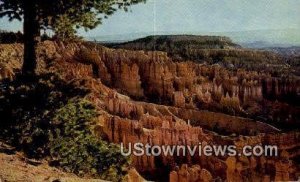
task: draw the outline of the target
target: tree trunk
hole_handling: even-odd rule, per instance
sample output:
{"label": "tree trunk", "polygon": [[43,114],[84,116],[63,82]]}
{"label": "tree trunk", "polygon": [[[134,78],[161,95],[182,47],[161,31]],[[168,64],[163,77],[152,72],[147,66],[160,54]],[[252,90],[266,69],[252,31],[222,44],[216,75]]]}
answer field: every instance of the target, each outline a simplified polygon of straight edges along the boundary
{"label": "tree trunk", "polygon": [[40,40],[40,33],[38,17],[37,13],[36,0],[29,0],[24,2],[24,23],[23,27],[24,31],[24,60],[22,70],[22,74],[25,75],[34,75],[35,73],[36,66],[37,62],[36,63],[37,58],[36,51],[37,45]]}

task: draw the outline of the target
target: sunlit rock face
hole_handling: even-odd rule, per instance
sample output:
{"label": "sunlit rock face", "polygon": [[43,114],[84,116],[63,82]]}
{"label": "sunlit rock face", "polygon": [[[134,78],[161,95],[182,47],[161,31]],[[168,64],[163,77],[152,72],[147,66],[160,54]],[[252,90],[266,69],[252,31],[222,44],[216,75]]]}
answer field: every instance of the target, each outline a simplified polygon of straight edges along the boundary
{"label": "sunlit rock face", "polygon": [[[76,66],[75,62],[92,67],[92,73],[95,78],[100,78],[103,83],[131,97],[146,100],[152,102],[177,106],[194,108],[209,109],[214,106],[220,110],[230,110],[236,113],[240,112],[253,102],[257,103],[265,99],[293,102],[299,101],[298,94],[300,91],[300,83],[299,79],[291,78],[273,78],[267,73],[247,72],[242,70],[234,71],[229,71],[217,65],[208,66],[191,62],[175,62],[163,52],[130,51],[110,49],[86,43],[77,43],[69,44],[46,42],[42,43],[38,50],[40,67],[52,60],[57,60],[61,59],[73,62],[73,66]],[[22,53],[22,46],[18,44],[11,45],[1,45],[0,50],[1,54],[0,63],[10,63],[5,67],[1,77],[9,77],[15,69],[20,69]],[[84,74],[88,70],[83,70],[72,74]]]}
{"label": "sunlit rock face", "polygon": [[[278,181],[297,180],[299,174],[300,142],[300,134],[296,131],[288,131],[282,132],[280,128],[274,127],[270,121],[276,121],[281,122],[288,126],[294,126],[299,123],[299,110],[295,105],[299,98],[300,85],[298,80],[294,78],[273,78],[267,73],[247,72],[242,70],[234,71],[229,71],[219,66],[212,66],[197,64],[193,62],[175,62],[164,53],[160,52],[133,51],[109,49],[101,46],[88,43],[74,43],[44,42],[39,47],[38,51],[39,57],[38,72],[49,71],[56,72],[66,79],[77,83],[81,86],[92,90],[87,99],[95,104],[100,114],[97,124],[93,129],[96,135],[110,142],[123,143],[128,149],[130,143],[141,143],[161,146],[166,145],[180,145],[195,146],[201,143],[212,145],[234,145],[240,150],[246,145],[277,145],[279,149],[279,157],[272,157],[238,156],[234,157],[222,156],[163,156],[132,156],[132,163],[139,173],[148,179],[156,180],[161,179],[177,182],[208,181],[216,180],[239,181]],[[13,79],[16,73],[20,70],[22,62],[22,45],[0,45],[0,79]],[[134,171],[130,180],[141,179]],[[251,117],[258,114],[263,119]]]}

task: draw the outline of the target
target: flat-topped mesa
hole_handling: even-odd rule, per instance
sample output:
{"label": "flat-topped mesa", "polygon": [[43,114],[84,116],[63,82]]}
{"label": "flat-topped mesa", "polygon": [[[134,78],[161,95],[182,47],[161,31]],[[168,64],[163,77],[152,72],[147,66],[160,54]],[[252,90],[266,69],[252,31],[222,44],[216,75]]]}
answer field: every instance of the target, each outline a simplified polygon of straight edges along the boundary
{"label": "flat-topped mesa", "polygon": [[[115,43],[117,44],[110,43],[106,45],[114,48],[122,48],[132,50],[156,50],[163,51],[167,52],[172,55],[172,53],[178,56],[182,56],[185,54],[180,54],[179,55],[180,51],[185,53],[185,49],[189,47],[189,50],[214,49],[234,49],[242,47],[233,43],[229,37],[221,36],[211,36],[189,35],[152,35],[154,36],[149,36],[128,42],[122,43]],[[187,55],[185,58],[189,58]]]}

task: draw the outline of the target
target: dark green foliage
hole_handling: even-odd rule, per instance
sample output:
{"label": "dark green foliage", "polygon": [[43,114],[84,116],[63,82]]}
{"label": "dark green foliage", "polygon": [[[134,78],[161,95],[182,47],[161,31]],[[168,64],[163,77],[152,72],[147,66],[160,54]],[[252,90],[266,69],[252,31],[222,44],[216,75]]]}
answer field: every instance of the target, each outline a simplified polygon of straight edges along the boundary
{"label": "dark green foliage", "polygon": [[[24,35],[20,31],[16,32],[14,32],[4,31],[0,30],[0,44],[6,44],[19,43],[23,43],[24,39]],[[42,41],[47,40],[51,40],[51,39],[47,34],[43,34],[41,37],[41,39]]]}
{"label": "dark green foliage", "polygon": [[[0,89],[0,116],[5,119],[1,120],[1,125],[7,125],[8,129],[15,130],[13,134],[21,137],[14,137],[14,143],[20,143],[24,144],[27,143],[21,140],[25,139],[33,131],[26,131],[25,128],[37,127],[40,125],[42,129],[49,124],[49,119],[54,116],[52,111],[63,106],[70,99],[77,96],[82,97],[87,94],[88,90],[81,89],[72,84],[68,84],[57,76],[50,74],[45,75],[39,76],[29,81],[26,79],[18,78],[12,82],[8,81],[2,81]],[[17,129],[19,129],[18,127],[22,128],[22,131]]]}
{"label": "dark green foliage", "polygon": [[91,131],[91,127],[95,124],[94,120],[98,115],[94,106],[83,98],[89,91],[71,83],[67,83],[55,75],[50,74],[38,76],[35,80],[25,81],[19,78],[11,83],[3,81],[1,84],[0,99],[0,139],[5,140],[12,145],[25,152],[29,157],[38,159],[45,158],[51,161],[52,164],[79,175],[91,175],[113,181],[119,181],[125,173],[129,163],[128,159],[120,154],[119,147],[113,144],[109,144],[95,137]]}
{"label": "dark green foliage", "polygon": [[298,56],[292,56],[288,58],[288,63],[291,67],[293,70],[291,71],[293,71],[295,75],[300,76],[300,55]]}
{"label": "dark green foliage", "polygon": [[[161,51],[167,52],[171,56],[180,60],[184,59],[185,60],[192,60],[194,54],[196,50],[211,49],[239,48],[240,46],[232,42],[228,37],[214,36],[207,36],[185,35],[157,35],[155,36],[150,36],[132,41],[124,43],[116,44],[107,44],[107,46],[117,48],[123,48],[136,50]],[[204,59],[206,56],[205,51],[201,57],[193,60]]]}
{"label": "dark green foliage", "polygon": [[193,61],[201,63],[214,64],[218,64],[232,70],[236,70],[240,68],[253,71],[259,71],[268,72],[275,76],[279,74],[288,73],[290,69],[286,67],[284,58],[277,54],[268,51],[244,49],[240,46],[234,43],[228,37],[212,36],[181,35],[162,35],[158,36],[150,36],[132,41],[118,44],[110,43],[104,45],[114,48],[122,48],[132,50],[141,50],[152,51],[154,50],[167,52],[168,56],[172,57],[176,61]]}
{"label": "dark green foliage", "polygon": [[[51,29],[58,33],[72,33],[68,35],[72,35],[75,33],[75,29],[82,27],[86,29],[92,29],[101,24],[102,20],[112,14],[119,9],[124,9],[122,10],[128,11],[129,6],[142,2],[145,2],[145,0],[123,0],[119,1],[113,0],[32,0],[32,5],[36,12],[36,22],[37,20],[40,27],[38,28],[43,29]],[[22,20],[24,15],[26,15],[26,6],[29,1],[19,0],[0,0],[0,17],[4,16],[8,16],[10,20],[17,19]]]}
{"label": "dark green foliage", "polygon": [[104,179],[115,181],[119,181],[124,169],[128,164],[128,160],[120,154],[120,149],[115,145],[109,145],[103,141],[101,141],[94,136],[89,129],[93,120],[97,115],[93,106],[89,102],[82,100],[74,99],[54,113],[53,123],[57,126],[50,140],[50,155],[57,160],[60,166],[69,171],[78,174],[93,173],[94,175],[101,174],[100,176]]}
{"label": "dark green foliage", "polygon": [[236,48],[240,47],[240,46],[232,42],[228,37],[214,36],[208,36],[188,35],[157,35],[153,36],[150,36],[132,41],[115,45],[116,47],[121,46],[127,47],[130,48],[143,49],[152,50],[167,51],[167,52],[171,51],[175,51],[181,49],[181,50],[185,48],[194,49],[208,49],[206,48],[214,49],[222,49],[228,47],[236,47]]}
{"label": "dark green foliage", "polygon": [[22,74],[29,76],[35,75],[37,56],[36,50],[38,43],[40,40],[40,33],[41,29],[49,29],[53,31],[57,34],[56,37],[63,39],[74,38],[77,29],[82,28],[86,30],[92,29],[101,24],[102,20],[112,14],[119,9],[127,11],[129,6],[142,2],[147,0],[25,0],[0,0],[0,18],[8,16],[10,20],[18,19],[19,20],[23,20],[24,40],[24,58],[22,70]]}
{"label": "dark green foliage", "polygon": [[0,43],[2,44],[15,43],[19,43],[23,42],[23,34],[20,32],[15,33],[13,32],[1,31],[0,29]]}

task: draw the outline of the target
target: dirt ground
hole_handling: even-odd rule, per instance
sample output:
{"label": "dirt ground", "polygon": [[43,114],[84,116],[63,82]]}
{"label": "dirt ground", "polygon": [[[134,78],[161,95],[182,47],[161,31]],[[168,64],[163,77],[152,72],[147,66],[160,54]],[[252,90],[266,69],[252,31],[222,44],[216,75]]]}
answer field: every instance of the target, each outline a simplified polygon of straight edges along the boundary
{"label": "dirt ground", "polygon": [[73,174],[66,173],[56,168],[49,166],[46,161],[34,161],[26,159],[21,153],[15,153],[10,151],[9,147],[4,144],[0,142],[0,182],[105,182],[102,180],[96,179],[92,179],[80,178]]}

